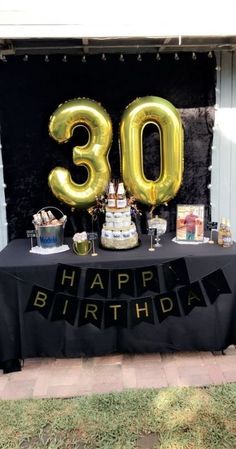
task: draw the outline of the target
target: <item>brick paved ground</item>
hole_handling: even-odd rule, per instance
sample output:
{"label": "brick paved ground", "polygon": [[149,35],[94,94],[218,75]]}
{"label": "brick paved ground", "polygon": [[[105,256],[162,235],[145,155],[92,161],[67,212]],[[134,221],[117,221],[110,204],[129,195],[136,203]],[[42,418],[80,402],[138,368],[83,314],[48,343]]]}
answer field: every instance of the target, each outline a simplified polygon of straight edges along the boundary
{"label": "brick paved ground", "polygon": [[194,386],[217,385],[236,381],[236,346],[231,346],[222,354],[214,354],[210,352],[177,353],[165,354],[123,355],[112,355],[101,357],[78,359],[47,359],[43,358],[27,359],[21,372],[6,374],[0,374],[0,399],[47,398],[62,398],[95,393],[115,392],[127,389],[154,388],[159,388],[171,386]]}

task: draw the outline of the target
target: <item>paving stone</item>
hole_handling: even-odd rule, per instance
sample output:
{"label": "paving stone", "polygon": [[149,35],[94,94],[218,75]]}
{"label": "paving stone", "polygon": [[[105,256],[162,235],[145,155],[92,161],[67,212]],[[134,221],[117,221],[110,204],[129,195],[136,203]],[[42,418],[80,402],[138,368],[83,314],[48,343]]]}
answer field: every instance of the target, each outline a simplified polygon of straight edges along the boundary
{"label": "paving stone", "polygon": [[206,365],[205,368],[210,378],[211,383],[215,385],[217,385],[224,384],[226,380],[223,374],[221,369],[215,364],[216,365],[208,364],[210,365]]}
{"label": "paving stone", "polygon": [[199,353],[189,352],[185,352],[183,353],[174,353],[174,360],[175,360],[177,365],[185,366],[189,366],[196,365],[196,360],[198,364],[203,364],[203,361],[200,354]]}
{"label": "paving stone", "polygon": [[198,374],[191,374],[185,373],[180,376],[180,381],[183,387],[184,386],[206,386],[211,384],[211,380],[209,376],[208,375],[204,373]]}
{"label": "paving stone", "polygon": [[52,386],[68,386],[77,384],[81,384],[80,379],[80,375],[78,374],[69,374],[65,372],[64,375],[60,375],[50,376],[50,378],[48,380],[49,389]]}
{"label": "paving stone", "polygon": [[136,377],[139,378],[143,377],[144,378],[155,378],[158,376],[163,376],[165,375],[164,370],[162,365],[158,366],[154,365],[150,366],[150,365],[148,366],[140,366],[142,367],[135,366]]}
{"label": "paving stone", "polygon": [[151,366],[145,367],[146,366],[140,367],[136,366],[135,370],[136,374],[136,384],[137,388],[159,388],[163,387],[168,386],[167,376],[166,378],[165,372],[162,366],[157,367],[155,363]]}
{"label": "paving stone", "polygon": [[123,391],[123,386],[122,382],[113,383],[113,382],[111,383],[96,383],[92,386],[91,393],[101,394],[102,393],[120,392]]}
{"label": "paving stone", "polygon": [[8,375],[3,375],[5,376],[0,377],[0,396],[1,394],[1,393],[5,388],[9,381],[8,377],[6,376]]}
{"label": "paving stone", "polygon": [[29,381],[29,380],[24,381],[20,380],[10,380],[5,386],[1,393],[1,399],[22,399],[27,397],[31,397],[32,395],[35,384],[35,380],[33,381],[34,380]]}
{"label": "paving stone", "polygon": [[216,365],[220,367],[223,371],[224,370],[230,369],[236,366],[236,357],[232,356],[223,356],[220,358],[216,357]]}
{"label": "paving stone", "polygon": [[76,384],[72,385],[69,385],[51,386],[48,388],[45,397],[50,398],[70,398],[72,397],[91,394],[91,388],[81,388],[81,386]]}
{"label": "paving stone", "polygon": [[168,383],[166,378],[165,375],[161,375],[163,376],[156,376],[155,378],[151,377],[145,377],[147,378],[142,377],[138,378],[137,377],[136,388],[163,388],[168,386]]}
{"label": "paving stone", "polygon": [[223,375],[227,383],[228,382],[236,382],[236,369],[233,370],[223,371]]}
{"label": "paving stone", "polygon": [[192,375],[196,375],[207,374],[206,372],[206,368],[198,365],[196,365],[196,361],[195,360],[195,365],[189,366],[184,366],[179,365],[177,369],[180,377],[184,376],[185,375],[191,376]]}
{"label": "paving stone", "polygon": [[115,383],[122,383],[122,372],[121,365],[104,365],[100,366],[101,365],[94,367],[94,374],[93,378],[96,383],[96,385],[103,384],[104,382],[108,384]]}
{"label": "paving stone", "polygon": [[226,355],[215,355],[211,352],[204,351],[196,352],[158,354],[116,354],[99,357],[74,359],[36,358],[26,359],[22,371],[4,375],[0,372],[0,399],[14,399],[60,397],[73,397],[81,395],[89,395],[93,393],[106,393],[114,391],[122,391],[126,389],[155,388],[163,388],[169,386],[194,386],[217,385],[229,382],[236,382],[236,360],[235,345],[226,349]]}
{"label": "paving stone", "polygon": [[37,378],[33,391],[33,397],[40,397],[40,398],[45,396],[46,398],[46,395],[48,387],[48,381],[50,377],[46,374],[42,374]]}
{"label": "paving stone", "polygon": [[163,367],[165,374],[167,380],[168,386],[180,386],[182,385],[178,370],[176,366],[172,364],[168,363],[166,363]]}
{"label": "paving stone", "polygon": [[123,384],[124,388],[136,388],[137,381],[136,378],[136,371],[134,367],[128,367],[123,365],[122,368],[122,376]]}

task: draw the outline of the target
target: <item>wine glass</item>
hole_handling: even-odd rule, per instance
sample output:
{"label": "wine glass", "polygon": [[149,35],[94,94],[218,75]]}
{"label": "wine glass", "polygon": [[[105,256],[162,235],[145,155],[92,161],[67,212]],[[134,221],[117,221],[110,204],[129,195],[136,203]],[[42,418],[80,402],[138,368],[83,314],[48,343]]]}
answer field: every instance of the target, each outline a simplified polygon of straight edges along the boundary
{"label": "wine glass", "polygon": [[160,237],[166,232],[167,226],[167,220],[164,219],[157,216],[155,216],[155,217],[149,220],[148,221],[148,227],[154,229],[155,229],[155,240],[154,247],[159,247],[163,246],[159,243],[160,241]]}

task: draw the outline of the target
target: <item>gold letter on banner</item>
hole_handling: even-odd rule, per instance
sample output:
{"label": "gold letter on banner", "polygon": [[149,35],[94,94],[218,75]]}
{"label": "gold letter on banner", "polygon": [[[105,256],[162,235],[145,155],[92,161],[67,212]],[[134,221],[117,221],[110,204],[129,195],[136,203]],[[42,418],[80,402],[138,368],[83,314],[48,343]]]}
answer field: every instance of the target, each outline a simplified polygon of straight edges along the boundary
{"label": "gold letter on banner", "polygon": [[[183,171],[183,133],[181,120],[178,111],[171,103],[164,99],[153,96],[146,96],[148,97],[139,98],[132,102],[126,109],[122,117],[120,128],[121,149],[122,157],[122,173],[124,182],[126,187],[139,202],[154,206],[166,202],[173,198],[176,194],[181,184]],[[142,142],[143,130],[146,125],[151,123],[155,125],[159,128],[161,154],[160,175],[158,179],[154,181],[147,179],[144,174],[143,163],[143,153]]]}
{"label": "gold letter on banner", "polygon": [[69,171],[62,167],[56,167],[51,172],[48,179],[50,187],[53,193],[59,200],[76,207],[81,208],[87,208],[92,205],[99,196],[104,193],[110,178],[110,166],[108,160],[108,155],[112,139],[112,125],[110,117],[103,107],[97,102],[87,99],[80,98],[68,101],[60,105],[50,118],[49,127],[50,136],[60,143],[68,142],[73,133],[75,127],[83,126],[89,131],[89,139],[86,145],[80,147],[76,145],[73,149],[73,163],[78,166],[81,165],[86,167],[88,172],[88,177],[85,183],[81,184],[75,183],[72,179]]}
{"label": "gold letter on banner", "polygon": [[46,302],[47,298],[48,297],[46,293],[41,291],[38,291],[34,301],[33,305],[37,307],[42,308],[46,306]]}

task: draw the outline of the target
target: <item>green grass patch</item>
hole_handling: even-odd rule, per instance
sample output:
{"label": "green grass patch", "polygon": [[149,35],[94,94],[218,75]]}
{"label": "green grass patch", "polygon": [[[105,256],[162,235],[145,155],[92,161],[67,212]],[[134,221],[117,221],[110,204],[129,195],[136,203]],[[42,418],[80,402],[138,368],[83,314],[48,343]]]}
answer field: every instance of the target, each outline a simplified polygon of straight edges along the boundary
{"label": "green grass patch", "polygon": [[158,390],[142,390],[75,398],[70,399],[0,401],[0,449],[174,449],[236,449],[236,383],[227,385],[204,388],[169,388]]}

